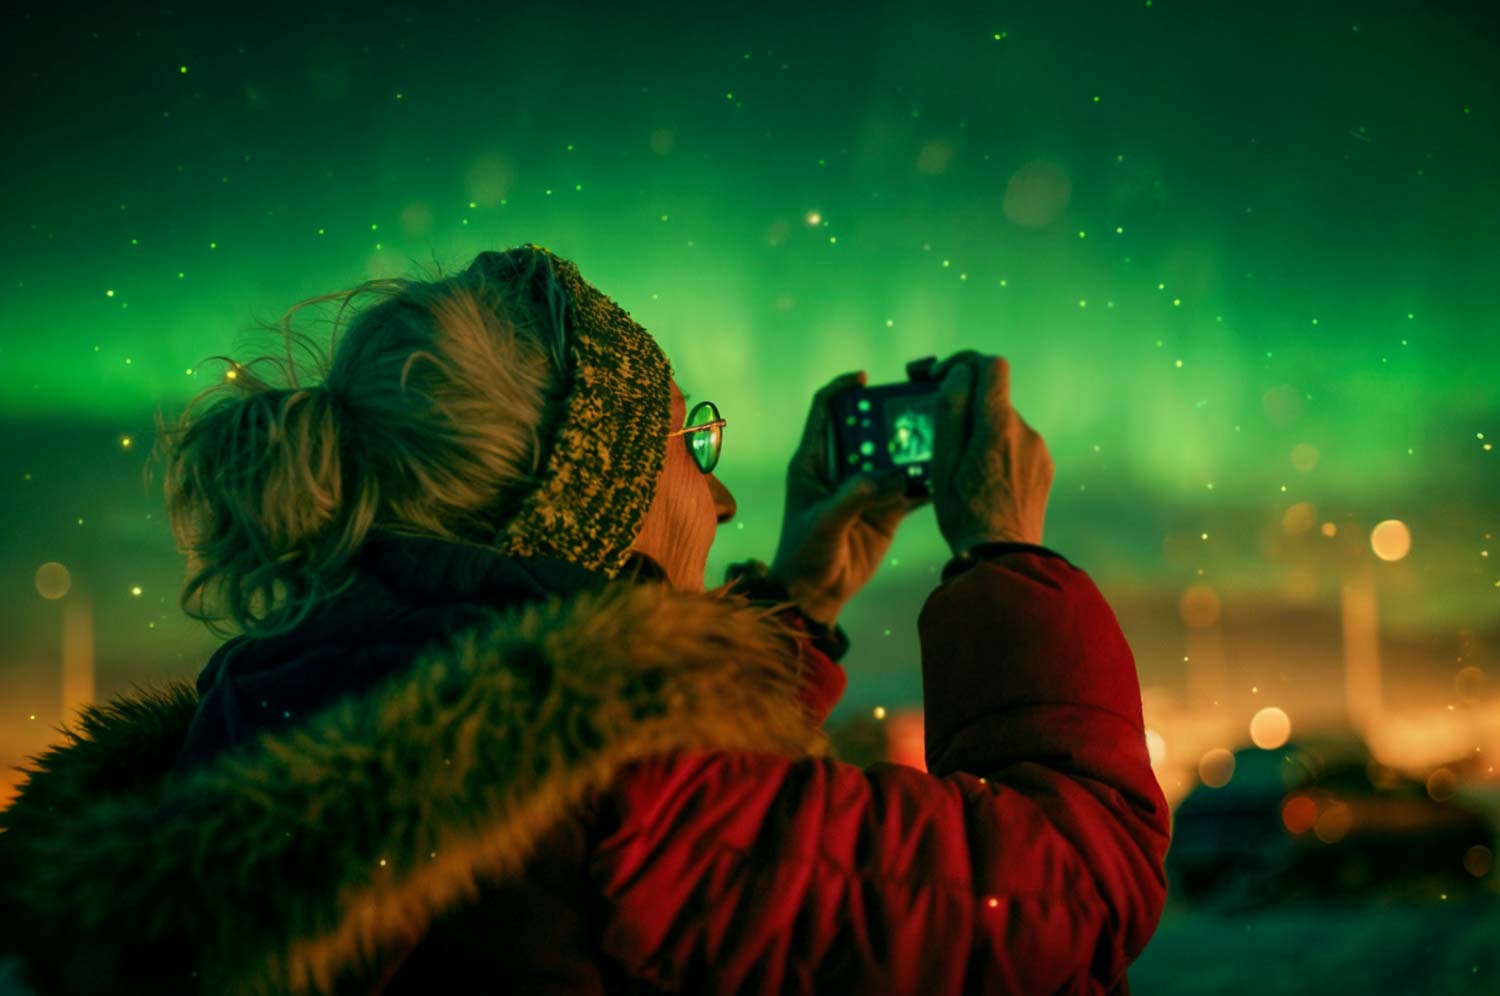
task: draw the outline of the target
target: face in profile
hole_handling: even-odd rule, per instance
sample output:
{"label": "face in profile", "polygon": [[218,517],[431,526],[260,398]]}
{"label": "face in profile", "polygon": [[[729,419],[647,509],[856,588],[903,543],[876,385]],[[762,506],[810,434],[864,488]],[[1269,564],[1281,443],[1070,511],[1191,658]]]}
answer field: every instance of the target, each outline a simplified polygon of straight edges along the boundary
{"label": "face in profile", "polygon": [[[719,525],[732,519],[737,509],[734,497],[713,473],[703,474],[691,455],[687,435],[668,439],[667,454],[652,504],[632,550],[646,555],[662,567],[673,587],[684,590],[702,590],[707,557]],[[671,425],[675,428],[684,426],[687,414],[687,401],[674,379],[671,384]]]}

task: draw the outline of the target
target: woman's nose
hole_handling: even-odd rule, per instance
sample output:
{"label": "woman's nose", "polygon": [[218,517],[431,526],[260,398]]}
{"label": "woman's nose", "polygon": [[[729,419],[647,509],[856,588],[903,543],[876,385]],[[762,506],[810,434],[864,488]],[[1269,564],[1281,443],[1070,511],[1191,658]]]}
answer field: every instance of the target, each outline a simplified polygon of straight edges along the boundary
{"label": "woman's nose", "polygon": [[714,500],[717,516],[716,520],[718,524],[726,523],[732,519],[737,510],[737,504],[732,494],[727,488],[717,477],[710,473],[707,477]]}

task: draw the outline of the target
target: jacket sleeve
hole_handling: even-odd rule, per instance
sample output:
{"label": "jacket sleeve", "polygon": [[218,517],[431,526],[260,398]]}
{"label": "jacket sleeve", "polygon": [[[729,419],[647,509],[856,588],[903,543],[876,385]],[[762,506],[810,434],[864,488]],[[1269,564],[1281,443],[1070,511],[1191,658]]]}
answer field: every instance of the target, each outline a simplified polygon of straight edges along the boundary
{"label": "jacket sleeve", "polygon": [[631,764],[610,790],[607,832],[593,850],[589,871],[603,901],[602,950],[625,970],[662,988],[693,991],[955,993],[1095,993],[1115,987],[1153,932],[1164,901],[1168,811],[1148,762],[1133,658],[1110,609],[1087,576],[1058,557],[1016,553],[982,563],[945,583],[930,596],[920,615],[929,774],[891,763],[862,769],[829,759],[724,752],[669,755]]}
{"label": "jacket sleeve", "polygon": [[830,651],[831,647],[818,636],[818,625],[796,610],[787,610],[781,617],[795,629],[805,634],[801,641],[807,668],[801,690],[800,697],[812,723],[821,727],[841,697],[847,685],[847,674],[837,660],[848,648],[848,638],[839,630],[842,649]]}

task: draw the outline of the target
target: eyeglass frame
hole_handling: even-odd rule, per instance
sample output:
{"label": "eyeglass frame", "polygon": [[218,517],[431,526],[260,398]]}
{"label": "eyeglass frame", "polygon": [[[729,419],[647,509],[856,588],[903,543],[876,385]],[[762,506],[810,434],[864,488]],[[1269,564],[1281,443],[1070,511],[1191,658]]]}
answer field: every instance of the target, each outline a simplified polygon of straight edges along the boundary
{"label": "eyeglass frame", "polygon": [[693,440],[689,437],[687,444],[694,463],[701,473],[708,474],[716,467],[722,452],[722,429],[728,423],[719,414],[717,407],[712,401],[704,400],[694,406],[687,416],[687,421],[691,422],[693,415],[706,405],[716,418],[702,424],[685,426],[681,429],[668,433],[666,439],[682,435],[686,435],[716,428],[720,429],[719,444],[714,453],[712,463],[705,469],[699,461],[693,446]]}

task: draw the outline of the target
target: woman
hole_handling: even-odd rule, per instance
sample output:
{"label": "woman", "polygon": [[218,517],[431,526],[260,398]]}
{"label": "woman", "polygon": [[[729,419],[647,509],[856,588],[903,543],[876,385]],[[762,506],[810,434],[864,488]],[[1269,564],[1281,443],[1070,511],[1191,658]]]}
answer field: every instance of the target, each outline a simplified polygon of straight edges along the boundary
{"label": "woman", "polygon": [[298,384],[289,314],[283,388],[234,363],[212,408],[190,407],[164,439],[168,509],[189,563],[184,609],[237,628],[197,679],[86,711],[74,740],[43,755],[0,826],[4,935],[39,992],[660,992],[1117,992],[1161,913],[1167,813],[1146,756],[1135,667],[1113,615],[1085,574],[1039,543],[1051,464],[1041,440],[1010,410],[1005,362],[962,353],[947,362],[934,468],[937,520],[956,555],[920,615],[930,774],[886,763],[864,770],[833,760],[821,724],[845,687],[839,609],[871,577],[913,502],[896,486],[853,477],[836,490],[821,478],[825,402],[861,378],[840,377],[819,393],[788,476],[787,513],[775,562],[734,565],[732,588],[703,592],[703,569],[716,524],[734,516],[735,500],[713,475],[725,424],[709,404],[689,410],[655,341],[566,261],[534,245],[480,256],[464,275],[432,283],[381,282],[379,303],[358,313],[317,384]]}

